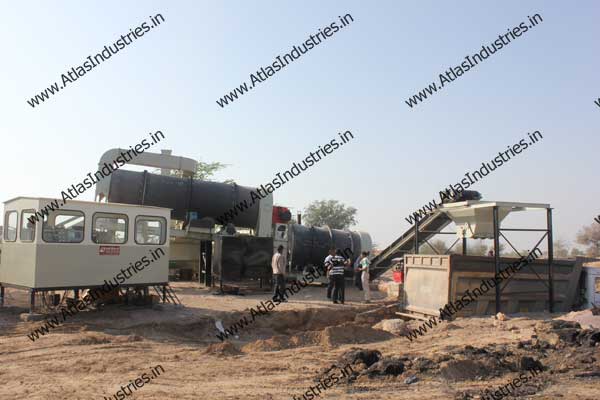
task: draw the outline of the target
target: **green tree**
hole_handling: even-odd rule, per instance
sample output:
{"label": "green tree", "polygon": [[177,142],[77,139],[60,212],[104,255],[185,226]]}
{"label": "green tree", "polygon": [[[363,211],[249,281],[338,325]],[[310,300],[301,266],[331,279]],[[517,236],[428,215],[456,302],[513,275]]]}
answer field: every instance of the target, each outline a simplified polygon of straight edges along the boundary
{"label": "green tree", "polygon": [[[448,249],[447,244],[443,240],[438,239],[434,240],[428,240],[429,244],[425,243],[421,244],[419,248],[419,254],[435,254],[444,255]],[[431,248],[434,247],[435,251]]]}
{"label": "green tree", "polygon": [[[197,168],[194,177],[196,179],[207,181],[211,181],[212,176],[219,171],[229,166],[229,165],[218,162],[214,162],[210,163],[197,160]],[[234,180],[228,179],[223,182],[226,183],[234,183]]]}
{"label": "green tree", "polygon": [[[467,239],[467,255],[476,256],[487,255],[487,247],[484,241],[480,239]],[[451,251],[451,254],[463,254],[462,244],[462,240],[454,246]]]}
{"label": "green tree", "polygon": [[333,229],[345,229],[356,224],[355,215],[357,211],[354,207],[348,207],[336,200],[321,200],[319,201],[315,201],[308,205],[305,211],[304,219],[307,225],[318,226],[322,226],[326,225]]}
{"label": "green tree", "polygon": [[[218,162],[207,163],[199,160],[197,162],[197,168],[193,178],[206,181],[212,181],[212,176],[219,171],[229,166],[229,165]],[[167,176],[175,176],[180,177],[182,176],[181,171],[177,170],[168,170]],[[160,174],[162,169],[158,168],[153,170],[153,173]],[[222,182],[225,183],[234,183],[234,180],[228,179]]]}
{"label": "green tree", "polygon": [[561,239],[558,239],[553,242],[553,256],[556,258],[568,258],[569,256],[569,247],[567,242]]}
{"label": "green tree", "polygon": [[576,242],[587,247],[586,250],[586,256],[593,257],[600,256],[600,224],[595,223],[588,226],[584,226],[577,234],[576,238]]}
{"label": "green tree", "polygon": [[575,247],[571,248],[570,257],[574,258],[578,256],[583,256],[584,254],[584,252],[579,249]]}

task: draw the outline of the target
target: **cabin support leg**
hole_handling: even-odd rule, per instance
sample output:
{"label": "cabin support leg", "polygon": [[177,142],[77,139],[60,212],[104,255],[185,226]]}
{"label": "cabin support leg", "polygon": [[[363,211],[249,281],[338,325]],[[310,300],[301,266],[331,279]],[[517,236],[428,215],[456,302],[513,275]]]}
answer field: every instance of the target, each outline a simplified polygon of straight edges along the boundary
{"label": "cabin support leg", "polygon": [[32,314],[34,310],[35,306],[35,289],[31,288],[33,289],[30,289],[30,309],[29,313]]}

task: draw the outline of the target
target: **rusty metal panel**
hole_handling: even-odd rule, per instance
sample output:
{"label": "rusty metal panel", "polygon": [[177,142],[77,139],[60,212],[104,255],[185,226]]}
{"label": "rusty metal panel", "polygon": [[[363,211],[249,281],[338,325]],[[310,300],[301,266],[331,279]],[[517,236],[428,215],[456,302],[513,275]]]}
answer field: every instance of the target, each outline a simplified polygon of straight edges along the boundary
{"label": "rusty metal panel", "polygon": [[448,303],[448,287],[450,268],[450,256],[426,255],[405,255],[405,268],[406,274],[405,293],[405,307],[407,310],[430,315],[437,315],[440,308],[442,308]]}
{"label": "rusty metal panel", "polygon": [[[494,277],[494,257],[451,255],[405,255],[405,265],[407,269],[405,286],[406,306],[407,310],[430,315],[438,315],[440,309],[450,302],[455,302],[463,297],[468,289],[472,293],[477,289],[476,301],[467,305],[458,312],[458,316],[494,314],[495,310],[495,288],[491,284],[489,288],[482,284]],[[532,262],[500,283],[501,293],[501,310],[506,313],[529,312],[540,312],[548,310],[547,263],[547,259],[539,259]],[[552,265],[553,275],[555,310],[561,312],[570,311],[573,301],[572,292],[578,283],[581,269],[577,268],[574,260],[555,260]],[[502,257],[500,261],[502,270],[519,259]]]}
{"label": "rusty metal panel", "polygon": [[247,236],[240,236],[238,237],[220,237],[215,241],[214,254],[212,260],[213,275],[222,277],[223,282],[238,282],[249,279],[270,279],[272,275],[271,263],[271,259],[273,252],[273,238],[262,238]]}

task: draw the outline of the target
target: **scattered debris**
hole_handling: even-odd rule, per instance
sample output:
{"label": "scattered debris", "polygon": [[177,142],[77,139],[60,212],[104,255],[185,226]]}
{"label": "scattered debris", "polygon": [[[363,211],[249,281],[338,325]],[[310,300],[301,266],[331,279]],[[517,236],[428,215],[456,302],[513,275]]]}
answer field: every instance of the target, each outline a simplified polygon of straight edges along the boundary
{"label": "scattered debris", "polygon": [[341,355],[337,363],[338,364],[342,363],[342,365],[347,364],[355,364],[362,363],[369,367],[379,361],[382,357],[381,353],[377,350],[359,349],[354,348]]}
{"label": "scattered debris", "polygon": [[232,343],[227,341],[223,341],[225,342],[215,343],[208,346],[205,351],[205,354],[217,355],[222,356],[230,356],[239,355],[243,353]]}
{"label": "scattered debris", "polygon": [[473,380],[483,378],[488,376],[485,366],[481,362],[470,360],[454,360],[443,363],[440,369],[440,373],[446,380],[455,381]]}
{"label": "scattered debris", "polygon": [[500,312],[498,312],[495,317],[498,320],[502,321],[506,321],[508,318],[504,313]]}
{"label": "scattered debris", "polygon": [[545,369],[541,362],[533,358],[528,356],[525,356],[520,359],[519,366],[521,371],[538,370],[543,370]]}
{"label": "scattered debris", "polygon": [[595,370],[597,371],[586,371],[579,373],[575,374],[574,376],[580,378],[581,378],[600,377],[600,370]]}
{"label": "scattered debris", "polygon": [[386,375],[390,375],[397,376],[403,373],[405,368],[403,363],[400,359],[394,358],[385,358],[370,366],[364,373],[370,377]]}

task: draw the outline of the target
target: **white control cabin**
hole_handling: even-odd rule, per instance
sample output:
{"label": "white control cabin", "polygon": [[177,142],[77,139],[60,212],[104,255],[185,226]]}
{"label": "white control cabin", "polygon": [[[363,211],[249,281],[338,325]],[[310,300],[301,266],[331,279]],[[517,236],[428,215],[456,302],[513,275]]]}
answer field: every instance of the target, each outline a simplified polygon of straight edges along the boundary
{"label": "white control cabin", "polygon": [[110,281],[120,273],[122,277],[130,276],[119,284],[123,286],[168,284],[170,210],[165,208],[79,201],[70,201],[32,224],[31,217],[36,217],[36,211],[43,210],[47,205],[59,200],[43,198],[17,197],[4,203],[2,251],[0,261],[0,285],[43,290],[88,288],[103,285],[105,280]]}

